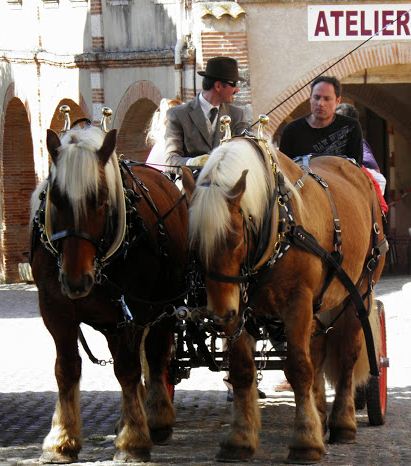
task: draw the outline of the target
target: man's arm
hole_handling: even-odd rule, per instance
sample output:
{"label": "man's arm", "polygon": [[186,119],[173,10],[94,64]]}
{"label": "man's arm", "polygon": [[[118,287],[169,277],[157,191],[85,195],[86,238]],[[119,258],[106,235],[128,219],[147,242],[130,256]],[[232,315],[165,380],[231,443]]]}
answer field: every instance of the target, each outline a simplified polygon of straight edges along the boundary
{"label": "man's arm", "polygon": [[165,160],[168,165],[185,165],[190,158],[185,156],[184,149],[184,132],[181,123],[172,108],[167,113],[167,119],[165,137]]}
{"label": "man's arm", "polygon": [[[292,135],[292,130],[288,124],[284,129],[282,134],[281,137],[279,149],[280,151],[281,152],[291,158],[295,156],[292,141],[294,140],[295,136]],[[297,155],[301,155],[303,154],[299,154]]]}

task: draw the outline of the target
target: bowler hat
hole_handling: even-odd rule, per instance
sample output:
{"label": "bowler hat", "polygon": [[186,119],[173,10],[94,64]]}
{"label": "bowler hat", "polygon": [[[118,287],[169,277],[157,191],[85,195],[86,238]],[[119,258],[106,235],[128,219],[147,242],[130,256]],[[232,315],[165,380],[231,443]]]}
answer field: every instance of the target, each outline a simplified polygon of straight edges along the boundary
{"label": "bowler hat", "polygon": [[205,71],[199,71],[198,73],[199,75],[217,80],[233,82],[238,81],[246,81],[239,76],[237,62],[234,58],[219,56],[219,57],[215,57],[208,60]]}

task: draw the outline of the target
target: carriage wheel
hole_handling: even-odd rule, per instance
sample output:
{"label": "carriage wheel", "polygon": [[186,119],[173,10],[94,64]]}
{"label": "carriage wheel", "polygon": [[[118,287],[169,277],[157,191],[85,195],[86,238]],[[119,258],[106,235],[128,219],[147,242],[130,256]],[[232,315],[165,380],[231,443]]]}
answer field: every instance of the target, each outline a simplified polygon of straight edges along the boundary
{"label": "carriage wheel", "polygon": [[380,325],[380,338],[381,346],[379,356],[379,376],[371,376],[366,387],[366,395],[368,416],[370,425],[376,426],[384,424],[387,405],[387,369],[389,366],[389,359],[387,358],[386,335],[385,315],[383,303],[377,299],[377,310],[379,315]]}

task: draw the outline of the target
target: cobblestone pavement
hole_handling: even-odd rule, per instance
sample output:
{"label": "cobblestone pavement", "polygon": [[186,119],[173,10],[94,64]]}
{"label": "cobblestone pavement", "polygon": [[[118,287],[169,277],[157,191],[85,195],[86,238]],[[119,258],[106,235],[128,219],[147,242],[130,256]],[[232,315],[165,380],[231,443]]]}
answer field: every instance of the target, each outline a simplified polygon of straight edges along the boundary
{"label": "cobblestone pavement", "polygon": [[[0,465],[37,465],[43,439],[49,429],[56,396],[56,384],[53,373],[55,353],[53,343],[38,315],[36,288],[29,285],[0,285]],[[391,365],[388,375],[388,410],[385,426],[369,427],[366,411],[356,413],[359,426],[356,445],[328,445],[324,465],[411,465],[410,429],[411,409],[411,360],[409,346],[411,323],[411,276],[385,277],[377,287],[377,294],[385,304],[388,339],[388,353]],[[219,441],[229,427],[231,403],[227,402],[222,373],[210,373],[206,368],[192,370],[190,379],[184,381],[176,387],[175,402],[177,417],[173,438],[168,446],[154,446],[150,465],[213,465]],[[81,397],[84,443],[77,465],[114,465],[114,426],[119,416],[120,391],[111,367],[94,366],[83,352],[83,373],[81,387]],[[294,412],[293,395],[289,392],[275,392],[274,387],[283,377],[280,371],[265,371],[260,387],[267,393],[267,399],[259,401],[262,414],[262,429],[259,448],[250,464],[263,465],[282,464],[286,456]],[[104,338],[92,329],[84,328],[87,340],[93,351],[100,358],[109,358]]]}

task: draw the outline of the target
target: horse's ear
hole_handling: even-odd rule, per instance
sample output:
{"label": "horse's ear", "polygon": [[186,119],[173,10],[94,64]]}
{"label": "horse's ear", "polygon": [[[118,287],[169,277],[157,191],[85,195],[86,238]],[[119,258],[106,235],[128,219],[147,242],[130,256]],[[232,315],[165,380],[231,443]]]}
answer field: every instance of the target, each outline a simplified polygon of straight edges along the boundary
{"label": "horse's ear", "polygon": [[47,129],[47,135],[46,142],[48,151],[52,159],[54,164],[56,164],[56,160],[58,155],[58,149],[61,145],[60,139],[59,138],[57,134],[51,129]]}
{"label": "horse's ear", "polygon": [[116,143],[117,131],[118,130],[114,129],[110,131],[109,131],[106,135],[102,145],[98,151],[97,152],[99,158],[101,162],[105,165],[114,151],[115,149]]}
{"label": "horse's ear", "polygon": [[231,189],[229,194],[232,199],[234,202],[239,204],[244,193],[246,188],[246,178],[248,171],[249,170],[243,170],[242,174],[241,176],[232,189]]}
{"label": "horse's ear", "polygon": [[182,182],[188,202],[190,202],[193,193],[195,188],[195,181],[192,172],[188,167],[182,166]]}

